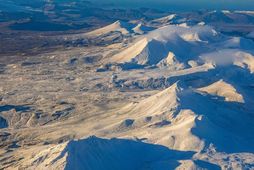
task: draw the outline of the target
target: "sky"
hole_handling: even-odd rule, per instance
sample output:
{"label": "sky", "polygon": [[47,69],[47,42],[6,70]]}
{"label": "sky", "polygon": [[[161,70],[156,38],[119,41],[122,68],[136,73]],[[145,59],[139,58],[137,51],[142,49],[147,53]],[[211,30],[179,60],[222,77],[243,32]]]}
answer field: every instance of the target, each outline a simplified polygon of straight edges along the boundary
{"label": "sky", "polygon": [[20,3],[21,2],[28,2],[32,4],[36,4],[40,1],[59,1],[57,2],[66,1],[74,2],[77,1],[90,1],[94,3],[99,7],[116,8],[139,8],[143,7],[156,9],[168,11],[188,11],[204,9],[213,10],[253,10],[254,12],[254,0],[33,0],[0,0],[0,10],[17,10],[16,8],[20,6],[15,6],[15,5]]}
{"label": "sky", "polygon": [[[180,10],[178,11],[185,10],[194,10],[205,9],[214,10],[218,9],[219,10],[223,9],[228,10],[254,10],[254,0],[107,0],[103,0],[103,3],[114,4],[114,6],[122,7],[127,8],[135,8],[146,7],[159,9],[166,10]],[[92,0],[90,1],[98,2],[102,3],[102,0]]]}

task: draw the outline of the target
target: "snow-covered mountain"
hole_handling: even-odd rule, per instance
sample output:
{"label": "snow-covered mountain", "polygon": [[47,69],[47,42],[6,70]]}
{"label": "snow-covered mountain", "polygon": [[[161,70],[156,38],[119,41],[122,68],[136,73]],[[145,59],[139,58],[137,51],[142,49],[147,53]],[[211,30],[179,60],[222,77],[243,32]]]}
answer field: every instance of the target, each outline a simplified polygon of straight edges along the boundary
{"label": "snow-covered mountain", "polygon": [[[94,50],[98,59],[90,63],[89,73],[82,77],[82,71],[87,65],[79,67],[81,59],[77,57],[71,60],[73,64],[69,70],[73,70],[78,67],[75,73],[75,78],[67,80],[71,82],[66,90],[74,88],[77,95],[82,92],[79,101],[88,100],[89,104],[85,103],[78,104],[87,107],[81,113],[47,126],[45,131],[51,135],[45,135],[44,131],[31,139],[40,141],[37,147],[23,148],[15,156],[22,153],[27,156],[20,160],[23,169],[68,169],[105,170],[122,169],[126,170],[137,169],[228,169],[254,169],[254,66],[254,52],[253,27],[254,16],[251,12],[235,11],[216,11],[208,12],[201,11],[192,13],[174,14],[140,24],[118,21],[110,25],[85,34],[89,38],[120,33],[126,40],[121,43],[113,43],[107,46],[93,48],[87,53],[92,61]],[[58,143],[54,139],[59,133],[61,137]],[[86,87],[83,94],[83,89],[78,90],[82,85]],[[101,105],[101,110],[95,110]],[[99,101],[96,105],[90,104]],[[241,33],[235,33],[235,29]],[[57,83],[61,83],[58,77]],[[13,164],[14,168],[19,166]],[[232,32],[227,32],[231,28]],[[63,67],[67,67],[65,62]],[[26,130],[26,134],[31,132]],[[74,140],[64,140],[71,138]]]}
{"label": "snow-covered mountain", "polygon": [[85,35],[89,37],[96,37],[110,34],[111,33],[118,32],[122,34],[122,35],[135,34],[144,34],[154,29],[151,27],[145,26],[140,23],[138,24],[134,24],[126,22],[121,21],[117,21],[113,23],[104,27],[100,28],[90,32],[86,33]]}
{"label": "snow-covered mountain", "polygon": [[[230,60],[234,63],[238,62],[247,64],[250,69],[253,61],[252,50],[254,47],[254,41],[245,38],[226,36],[215,31],[212,27],[206,26],[198,26],[188,27],[168,25],[151,32],[143,37],[132,45],[121,52],[111,57],[110,62],[115,63],[121,63],[122,66],[132,64],[147,66],[152,66],[165,67],[173,69],[179,69],[191,67],[194,65],[198,65],[207,63],[208,59],[201,56],[206,55],[209,53],[216,55],[211,59],[216,61],[217,64],[222,57],[222,60]],[[220,55],[213,53],[216,52],[223,53]]]}

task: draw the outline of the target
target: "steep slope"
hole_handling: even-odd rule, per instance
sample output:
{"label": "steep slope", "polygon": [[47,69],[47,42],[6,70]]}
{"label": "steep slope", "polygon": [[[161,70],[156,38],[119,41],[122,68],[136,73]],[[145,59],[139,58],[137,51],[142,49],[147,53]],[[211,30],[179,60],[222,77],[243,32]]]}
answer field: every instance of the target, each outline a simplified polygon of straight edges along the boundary
{"label": "steep slope", "polygon": [[201,59],[207,63],[211,63],[220,66],[224,66],[233,65],[238,66],[242,68],[247,69],[252,73],[254,72],[254,56],[251,54],[240,50],[232,49],[224,49],[222,50],[206,54],[201,55]]}
{"label": "steep slope", "polygon": [[[157,138],[156,143],[161,143],[175,149],[182,150],[192,150],[199,151],[204,149],[212,143],[220,150],[228,152],[239,151],[248,149],[253,151],[254,147],[251,143],[254,139],[251,135],[254,131],[254,130],[251,126],[253,119],[248,113],[247,109],[244,108],[244,104],[239,108],[237,108],[243,100],[241,95],[236,93],[235,89],[230,85],[221,81],[200,90],[209,92],[207,94],[203,94],[193,89],[187,88],[182,85],[179,88],[179,83],[173,85],[167,89],[138,103],[124,111],[125,113],[129,113],[129,117],[135,121],[133,125],[135,128],[147,126],[138,123],[150,116],[149,126],[155,128],[155,129],[150,132],[150,138]],[[212,95],[216,95],[226,97],[226,100],[220,100],[212,97]],[[170,134],[175,137],[164,139],[163,135],[170,136]],[[160,128],[160,134],[156,133],[156,128]],[[234,100],[238,100],[239,104],[237,105]],[[238,140],[234,140],[234,138],[238,138],[240,134],[240,138]],[[239,134],[243,129],[245,133]],[[235,124],[232,130],[231,124]],[[217,88],[221,87],[221,91]],[[227,143],[231,141],[231,145]],[[238,119],[240,115],[241,120]]]}
{"label": "steep slope", "polygon": [[232,23],[233,21],[233,19],[232,19],[227,15],[231,13],[229,13],[225,11],[224,12],[222,11],[215,11],[217,10],[210,12],[206,13],[203,17],[204,17],[203,19],[204,21],[210,23],[215,22],[219,23],[217,22],[228,23]]}
{"label": "steep slope", "polygon": [[[122,66],[131,64],[145,66],[154,66],[168,68],[172,70],[177,70],[197,66],[201,64],[199,59],[206,62],[210,62],[207,58],[208,55],[215,55],[215,57],[211,57],[217,64],[223,62],[229,62],[242,67],[247,66],[252,73],[253,71],[253,56],[251,51],[254,47],[253,41],[242,37],[234,37],[226,36],[216,32],[213,28],[206,26],[201,26],[185,27],[173,25],[168,25],[153,31],[141,38],[135,43],[121,52],[116,54],[111,57],[109,62],[121,64]],[[213,51],[219,51],[218,53]]]}
{"label": "steep slope", "polygon": [[[222,155],[229,155],[248,151],[250,154],[254,152],[253,138],[254,129],[252,125],[254,118],[245,109],[244,103],[235,104],[233,100],[220,100],[219,96],[229,96],[218,89],[218,86],[224,90],[228,90],[236,95],[232,86],[221,81],[197,90],[186,87],[184,82],[177,82],[168,88],[137,103],[131,103],[120,109],[118,113],[104,119],[100,120],[100,124],[109,124],[96,131],[102,131],[98,134],[109,134],[123,138],[129,138],[138,137],[137,141],[116,139],[107,140],[94,137],[83,140],[73,141],[50,148],[36,154],[35,157],[25,163],[29,168],[32,165],[37,168],[47,166],[48,168],[65,167],[65,169],[80,169],[80,167],[86,169],[100,169],[104,167],[116,169],[132,169],[144,167],[158,169],[168,167],[173,169],[178,168],[192,168],[197,169],[203,166],[203,168],[219,168],[216,164],[222,164],[218,158],[218,152]],[[209,153],[209,159],[214,161],[200,164]],[[248,166],[243,157],[241,158],[243,168]],[[236,168],[228,162],[227,167]],[[142,139],[148,142],[144,143],[138,139]],[[206,95],[199,91],[207,91]],[[210,152],[217,152],[211,156]],[[168,148],[160,146],[161,145],[167,146]],[[153,143],[158,144],[155,145],[147,143]]]}
{"label": "steep slope", "polygon": [[119,54],[113,56],[111,59],[112,62],[122,63],[123,62],[129,62],[133,60],[133,56],[137,56],[141,54],[147,46],[148,44],[148,40],[145,38],[139,41],[129,48],[128,48]]}
{"label": "steep slope", "polygon": [[173,20],[176,16],[176,14],[172,14],[158,19],[153,20],[152,22],[159,22],[160,24],[164,23],[168,23]]}
{"label": "steep slope", "polygon": [[221,43],[220,46],[226,48],[233,48],[238,49],[245,50],[249,51],[253,49],[254,45],[254,42],[251,40],[240,37],[233,37],[231,38],[230,38],[227,40]]}
{"label": "steep slope", "polygon": [[155,19],[151,21],[150,22],[151,25],[160,26],[172,24],[181,24],[186,22],[186,19],[183,17],[177,14],[172,14],[165,16],[161,18]]}
{"label": "steep slope", "polygon": [[132,29],[133,32],[137,34],[140,34],[141,35],[149,32],[150,31],[154,30],[154,28],[146,26],[144,26],[144,25],[140,23],[141,24],[139,24],[133,28]]}
{"label": "steep slope", "polygon": [[[175,84],[174,84],[166,89],[148,98],[141,101],[137,104],[138,103],[134,103],[129,106],[133,112],[139,112],[140,114],[138,115],[147,116],[152,116],[156,115],[161,114],[164,112],[166,112],[172,110],[177,107],[178,103],[178,93],[180,92],[180,88],[176,82]],[[144,113],[145,115],[141,114]]]}
{"label": "steep slope", "polygon": [[175,54],[174,54],[171,52],[169,52],[166,58],[162,59],[157,65],[158,67],[163,68],[172,68],[174,70],[179,70],[184,68],[185,67],[184,64],[179,62],[176,57]]}
{"label": "steep slope", "polygon": [[236,89],[231,85],[227,83],[222,80],[219,81],[214,83],[208,86],[203,88],[199,88],[198,90],[202,92],[205,92],[211,95],[215,95],[217,96],[224,97],[225,99],[225,101],[237,102],[244,103],[243,96],[241,94],[237,93]]}
{"label": "steep slope", "polygon": [[97,37],[99,36],[108,34],[114,32],[119,32],[123,34],[124,35],[129,34],[135,26],[135,25],[128,23],[120,21],[117,21],[112,24],[96,30],[86,33],[86,36],[93,37]]}
{"label": "steep slope", "polygon": [[138,24],[134,24],[122,21],[117,21],[109,25],[92,31],[85,34],[85,36],[87,36],[91,38],[93,37],[97,37],[105,35],[110,35],[108,34],[118,32],[122,34],[122,35],[135,34],[141,35],[149,32],[155,29],[152,27],[146,26],[140,23]]}
{"label": "steep slope", "polygon": [[[63,167],[67,170],[74,170],[78,169],[85,170],[117,169],[129,170],[132,169],[168,169],[166,168],[174,169],[179,166],[178,159],[186,159],[190,158],[193,154],[193,152],[184,152],[171,150],[164,146],[154,144],[150,144],[139,141],[130,140],[126,139],[102,139],[94,136],[88,138],[75,141],[71,141],[65,144],[60,145],[54,148],[49,148],[47,154],[44,152],[38,153],[42,157],[38,157],[32,158],[34,162],[41,161],[41,165],[32,167],[36,168],[40,168],[42,169],[46,168],[53,167],[57,169]],[[58,149],[65,148],[59,153]]]}
{"label": "steep slope", "polygon": [[151,32],[146,36],[142,39],[137,42],[133,45],[119,53],[113,56],[110,61],[120,63],[126,63],[130,62],[142,65],[156,65],[162,60],[166,58],[170,52],[174,54],[179,61],[186,64],[188,60],[192,59],[199,54],[204,50],[202,47],[208,41],[212,41],[216,38],[217,34],[212,28],[205,26],[200,27],[200,26],[189,28],[178,26],[170,25],[172,26],[166,26]]}

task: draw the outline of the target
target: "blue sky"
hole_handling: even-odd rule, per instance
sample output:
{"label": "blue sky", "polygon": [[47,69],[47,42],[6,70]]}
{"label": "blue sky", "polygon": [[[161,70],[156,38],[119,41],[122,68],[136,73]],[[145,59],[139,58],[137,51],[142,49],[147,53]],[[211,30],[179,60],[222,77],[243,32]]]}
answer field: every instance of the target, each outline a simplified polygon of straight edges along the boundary
{"label": "blue sky", "polygon": [[[187,10],[208,9],[219,9],[240,10],[254,10],[254,0],[108,0],[102,2],[105,3],[113,3],[117,6],[125,7],[127,8],[142,7],[151,7],[159,9],[172,10]],[[92,1],[96,1],[101,3],[102,1],[103,0],[90,0]]]}

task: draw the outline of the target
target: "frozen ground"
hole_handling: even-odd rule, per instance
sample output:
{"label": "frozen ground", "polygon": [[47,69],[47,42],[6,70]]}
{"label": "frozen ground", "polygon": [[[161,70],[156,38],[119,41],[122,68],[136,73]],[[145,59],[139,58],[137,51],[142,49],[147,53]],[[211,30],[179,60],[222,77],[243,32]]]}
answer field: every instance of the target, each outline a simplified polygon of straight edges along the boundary
{"label": "frozen ground", "polygon": [[[26,57],[21,61],[0,64],[0,97],[0,168],[7,169],[111,169],[212,169],[254,169],[254,74],[254,48],[253,33],[254,15],[250,12],[238,11],[234,12],[224,11],[212,11],[214,12],[171,14],[166,17],[148,21],[117,21],[110,25],[91,32],[71,35],[58,36],[59,40],[83,38],[106,40],[107,44],[84,47],[68,48]],[[120,35],[122,41],[114,41]]]}

